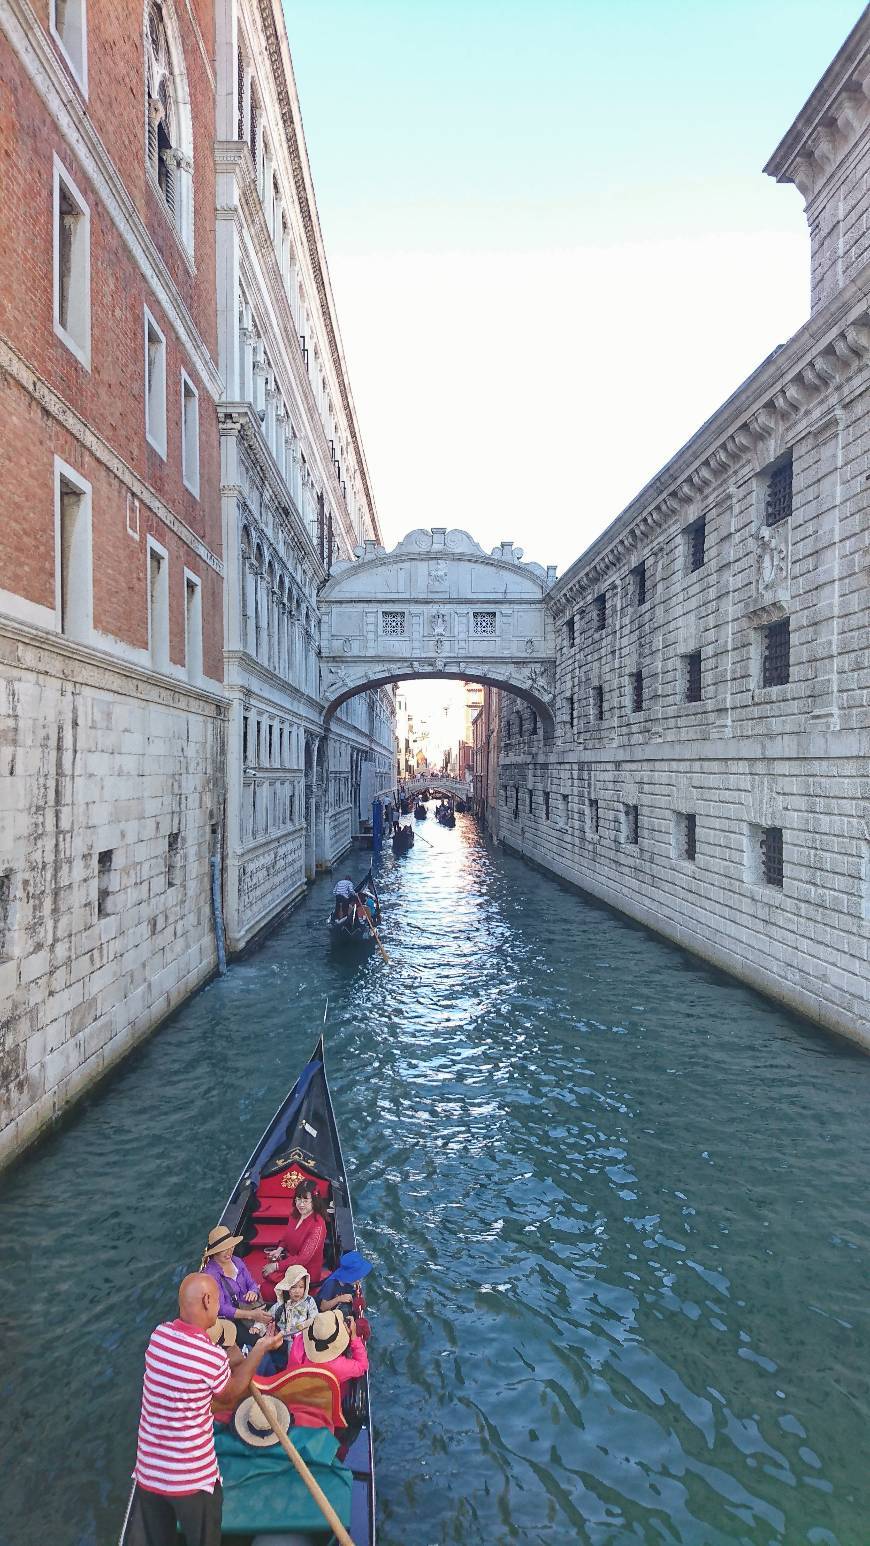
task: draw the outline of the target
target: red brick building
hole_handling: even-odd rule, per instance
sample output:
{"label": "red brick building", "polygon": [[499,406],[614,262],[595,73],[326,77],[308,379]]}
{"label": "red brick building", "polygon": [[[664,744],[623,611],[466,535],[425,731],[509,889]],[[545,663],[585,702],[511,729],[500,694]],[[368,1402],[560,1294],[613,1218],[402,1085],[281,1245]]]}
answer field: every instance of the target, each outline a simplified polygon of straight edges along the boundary
{"label": "red brick building", "polygon": [[208,858],[220,848],[223,801],[222,647],[223,613],[215,278],[214,21],[212,0],[7,0],[0,12],[0,396],[3,503],[0,512],[0,676],[6,701],[0,755],[0,996],[7,1010],[0,1043],[0,1156],[22,1146],[64,1103],[157,1022],[214,964]]}

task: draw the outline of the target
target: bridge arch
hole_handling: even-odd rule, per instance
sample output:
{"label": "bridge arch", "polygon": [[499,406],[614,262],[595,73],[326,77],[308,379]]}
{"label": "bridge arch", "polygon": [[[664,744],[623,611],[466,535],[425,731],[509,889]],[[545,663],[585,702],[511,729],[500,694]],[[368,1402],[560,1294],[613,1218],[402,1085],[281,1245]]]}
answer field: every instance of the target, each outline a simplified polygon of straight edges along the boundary
{"label": "bridge arch", "polygon": [[321,615],[321,693],[327,723],[344,701],[367,689],[403,680],[443,678],[476,681],[508,692],[528,702],[538,714],[545,740],[553,734],[555,706],[555,647],[553,621],[544,597],[555,580],[555,568],[522,562],[522,550],[505,541],[488,555],[465,530],[413,530],[390,552],[369,541],[358,551],[358,561],[337,563],[318,597]]}

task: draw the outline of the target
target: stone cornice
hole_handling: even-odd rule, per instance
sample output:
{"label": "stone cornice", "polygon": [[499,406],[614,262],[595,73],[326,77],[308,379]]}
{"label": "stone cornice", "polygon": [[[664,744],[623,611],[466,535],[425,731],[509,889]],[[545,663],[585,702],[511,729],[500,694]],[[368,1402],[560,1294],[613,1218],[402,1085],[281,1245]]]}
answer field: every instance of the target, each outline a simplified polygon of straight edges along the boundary
{"label": "stone cornice", "polygon": [[222,391],[222,381],[217,366],[134,201],[97,132],[77,89],[73,87],[49,38],[27,0],[5,0],[0,9],[0,30],[5,32],[64,140],[67,142],[119,232],[131,256],[198,371],[209,394],[217,401]]}
{"label": "stone cornice", "polygon": [[218,574],[223,575],[224,567],[220,557],[214,554],[205,543],[114,450],[5,340],[0,339],[0,367],[98,461],[104,466],[144,505],[149,509],[181,540]]}
{"label": "stone cornice", "polygon": [[296,96],[284,19],[279,0],[259,0],[260,19],[279,102],[293,174],[295,192],[304,229],[322,317],[327,336],[331,358],[356,456],[359,476],[364,488],[374,535],[380,542],[382,535],[358,428],[346,367],[339,337],[318,215],[308,172],[308,160],[301,128],[294,106]]}
{"label": "stone cornice", "polygon": [[712,508],[736,482],[771,462],[799,435],[829,415],[851,380],[870,367],[870,263],[784,345],[774,351],[557,581],[547,599],[557,621],[633,558],[634,562],[655,534]]}
{"label": "stone cornice", "polygon": [[254,470],[268,486],[275,505],[285,521],[296,553],[313,573],[315,585],[319,587],[326,575],[326,571],[297,506],[278,469],[259,420],[251,404],[224,402],[217,407],[221,434],[237,434],[254,463]]}
{"label": "stone cornice", "polygon": [[793,182],[809,202],[817,193],[870,122],[870,13],[866,9],[792,125],[764,167],[764,172],[782,182]]}

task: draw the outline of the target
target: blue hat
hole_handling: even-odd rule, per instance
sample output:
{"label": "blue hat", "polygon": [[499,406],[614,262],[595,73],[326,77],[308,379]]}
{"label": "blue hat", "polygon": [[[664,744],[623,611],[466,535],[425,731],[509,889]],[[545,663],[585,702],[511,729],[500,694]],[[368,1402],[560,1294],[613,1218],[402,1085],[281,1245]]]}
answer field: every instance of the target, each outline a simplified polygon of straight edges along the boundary
{"label": "blue hat", "polygon": [[372,1269],[372,1264],[356,1251],[349,1251],[342,1255],[338,1265],[316,1291],[318,1298],[327,1297],[338,1283],[354,1283],[364,1278]]}

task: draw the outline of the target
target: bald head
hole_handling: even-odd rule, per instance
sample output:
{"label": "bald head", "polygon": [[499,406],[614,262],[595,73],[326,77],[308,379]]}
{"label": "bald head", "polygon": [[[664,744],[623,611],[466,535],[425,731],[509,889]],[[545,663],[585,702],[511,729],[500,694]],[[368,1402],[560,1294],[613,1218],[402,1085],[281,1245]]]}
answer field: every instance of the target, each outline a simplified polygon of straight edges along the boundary
{"label": "bald head", "polygon": [[217,1286],[212,1277],[204,1273],[194,1273],[186,1276],[180,1284],[178,1297],[180,1318],[184,1321],[205,1330],[214,1324],[218,1315],[219,1296]]}

